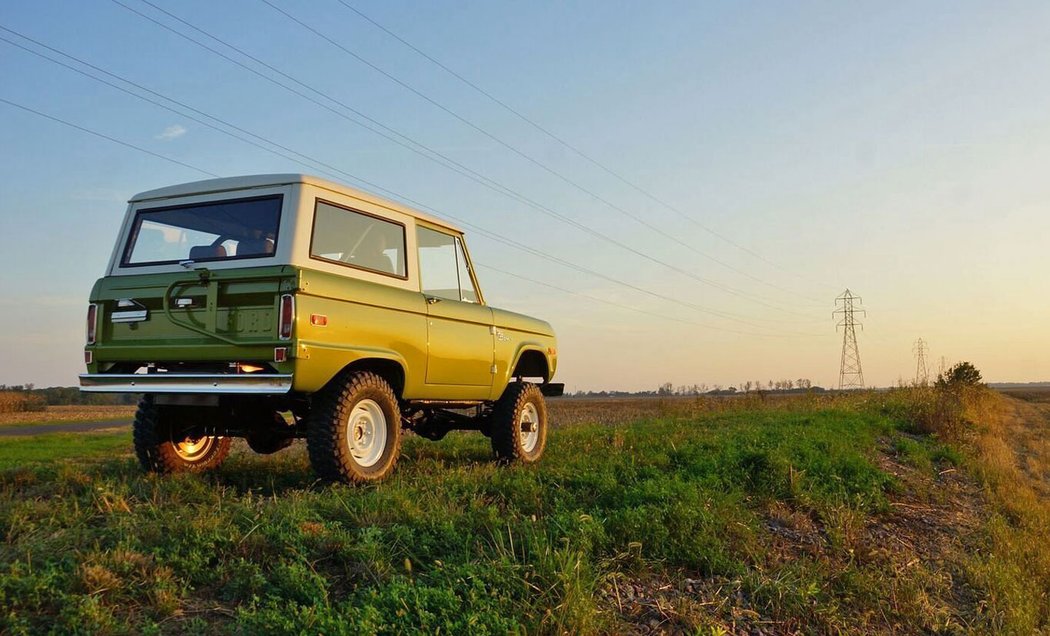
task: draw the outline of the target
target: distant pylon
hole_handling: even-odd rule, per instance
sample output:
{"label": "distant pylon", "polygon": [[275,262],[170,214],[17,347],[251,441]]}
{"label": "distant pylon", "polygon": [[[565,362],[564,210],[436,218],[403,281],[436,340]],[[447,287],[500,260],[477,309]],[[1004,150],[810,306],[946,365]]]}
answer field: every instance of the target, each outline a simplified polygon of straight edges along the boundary
{"label": "distant pylon", "polygon": [[837,324],[836,329],[843,326],[843,343],[841,356],[839,380],[839,389],[862,389],[865,387],[855,330],[856,323],[854,313],[866,314],[865,310],[853,307],[855,302],[859,304],[863,300],[858,296],[854,296],[848,288],[844,293],[835,299],[837,309],[833,312],[833,316],[842,315],[841,319]]}
{"label": "distant pylon", "polygon": [[916,357],[916,368],[915,381],[917,385],[925,386],[929,384],[929,372],[927,364],[927,356],[928,350],[927,343],[920,337],[915,343],[913,350]]}

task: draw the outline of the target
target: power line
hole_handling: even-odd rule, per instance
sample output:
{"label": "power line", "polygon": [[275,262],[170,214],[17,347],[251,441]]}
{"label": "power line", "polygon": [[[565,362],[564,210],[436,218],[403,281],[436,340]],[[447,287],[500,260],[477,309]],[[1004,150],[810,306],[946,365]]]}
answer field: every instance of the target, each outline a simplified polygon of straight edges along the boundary
{"label": "power line", "polygon": [[[136,83],[55,48],[0,25],[0,30],[6,31],[115,79],[128,84],[247,135],[266,142],[295,156],[279,152],[193,116],[129,90],[0,36],[0,40],[49,61],[132,96],[199,123],[209,128],[291,161],[305,165],[315,164],[326,167],[356,182],[458,223],[481,235],[538,257],[654,297],[721,318],[762,329],[761,325],[738,319],[732,314],[694,304],[648,290],[579,265],[497,234],[372,182],[327,163],[266,139],[261,136]],[[695,323],[699,326],[735,333],[768,337],[774,337],[778,335],[736,331],[731,329]],[[785,337],[796,336],[814,336],[818,334],[788,333],[778,334]],[[136,149],[171,161],[171,159],[132,145]],[[210,176],[218,176],[213,173],[202,171]]]}
{"label": "power line", "polygon": [[203,43],[129,6],[120,0],[110,0],[115,4],[192,43],[276,85],[384,138],[497,192],[513,199],[599,239],[654,263],[706,285],[776,310],[805,317],[809,315],[774,305],[754,296],[673,265],[568,217],[498,182],[479,173],[441,153],[383,124],[324,92],[303,82],[216,36],[171,13],[148,0],[139,0],[144,4],[217,42],[275,73],[365,119],[372,124],[405,140],[407,144],[351,117]]}
{"label": "power line", "polygon": [[[792,274],[798,278],[802,278],[789,270],[725,236],[690,215],[628,179],[602,162],[589,155],[579,148],[535,121],[451,68],[425,52],[344,0],[336,0],[343,6],[374,26],[499,106],[588,162],[652,201],[677,214],[706,232],[728,244],[777,269]],[[816,299],[797,294],[810,300]]]}
{"label": "power line", "polygon": [[836,305],[839,306],[832,315],[843,315],[836,328],[843,327],[843,343],[840,363],[839,390],[865,388],[862,368],[855,330],[856,322],[854,314],[858,313],[866,314],[865,310],[854,308],[854,302],[861,303],[862,299],[858,296],[854,296],[848,288],[843,294],[836,298]]}
{"label": "power line", "polygon": [[504,270],[482,263],[475,263],[476,267],[498,273],[574,296],[626,310],[683,324],[748,336],[767,337],[785,337],[781,334],[772,334],[742,331],[725,328],[713,325],[686,320],[664,314],[649,311],[633,306],[612,301],[573,290]]}
{"label": "power line", "polygon": [[83,70],[1,36],[0,40],[19,49],[118,90],[124,93],[195,122],[221,133],[286,159],[302,164],[304,159],[319,166],[325,166],[334,170],[338,169],[325,163],[311,158],[223,120],[108,71],[76,57],[63,52],[18,32],[0,25],[0,30],[13,34],[57,54],[77,62],[94,70],[169,102],[259,140],[303,158],[297,159],[230,132],[209,122],[129,90],[119,85],[93,75]]}
{"label": "power line", "polygon": [[21,104],[0,97],[0,102],[38,116],[83,132],[138,151],[183,167],[188,168],[212,177],[219,177],[219,175],[190,164],[152,151],[107,135],[42,112]]}
{"label": "power line", "polygon": [[723,267],[760,283],[780,290],[790,294],[799,295],[792,291],[754,276],[705,253],[694,246],[604,197],[544,163],[514,145],[477,124],[362,56],[339,41],[328,36],[268,0],[259,0],[279,13],[368,67],[479,133],[552,176],[665,238]]}

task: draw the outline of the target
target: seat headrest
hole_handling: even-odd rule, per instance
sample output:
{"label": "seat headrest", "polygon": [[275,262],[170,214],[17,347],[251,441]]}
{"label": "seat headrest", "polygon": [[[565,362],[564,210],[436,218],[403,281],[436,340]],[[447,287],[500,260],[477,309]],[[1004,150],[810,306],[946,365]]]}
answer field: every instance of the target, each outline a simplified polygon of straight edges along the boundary
{"label": "seat headrest", "polygon": [[219,258],[223,258],[227,256],[225,248],[221,245],[204,245],[191,247],[189,254],[189,260],[199,260]]}
{"label": "seat headrest", "polygon": [[236,252],[238,256],[249,255],[269,255],[274,253],[275,249],[274,241],[267,238],[261,239],[246,239],[238,242]]}

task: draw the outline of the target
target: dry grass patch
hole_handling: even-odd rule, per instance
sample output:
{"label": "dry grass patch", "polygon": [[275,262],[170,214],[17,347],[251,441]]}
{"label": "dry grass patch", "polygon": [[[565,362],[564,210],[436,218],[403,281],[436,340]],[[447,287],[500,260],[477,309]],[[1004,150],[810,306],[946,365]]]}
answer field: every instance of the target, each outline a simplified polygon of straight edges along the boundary
{"label": "dry grass patch", "polygon": [[70,406],[47,406],[46,411],[28,412],[0,412],[0,426],[11,425],[21,425],[114,420],[133,418],[136,407],[132,406],[105,405],[101,406],[74,405]]}

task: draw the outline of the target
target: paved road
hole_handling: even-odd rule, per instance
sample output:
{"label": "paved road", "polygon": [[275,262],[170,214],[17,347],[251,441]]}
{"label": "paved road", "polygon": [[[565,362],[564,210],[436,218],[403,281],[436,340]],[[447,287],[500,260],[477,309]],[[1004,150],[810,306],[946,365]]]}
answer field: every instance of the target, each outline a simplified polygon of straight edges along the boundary
{"label": "paved road", "polygon": [[50,424],[19,426],[0,426],[0,437],[11,436],[29,436],[53,433],[67,433],[90,432],[103,429],[129,427],[132,420],[111,420],[107,421],[87,422],[73,422],[62,424]]}

